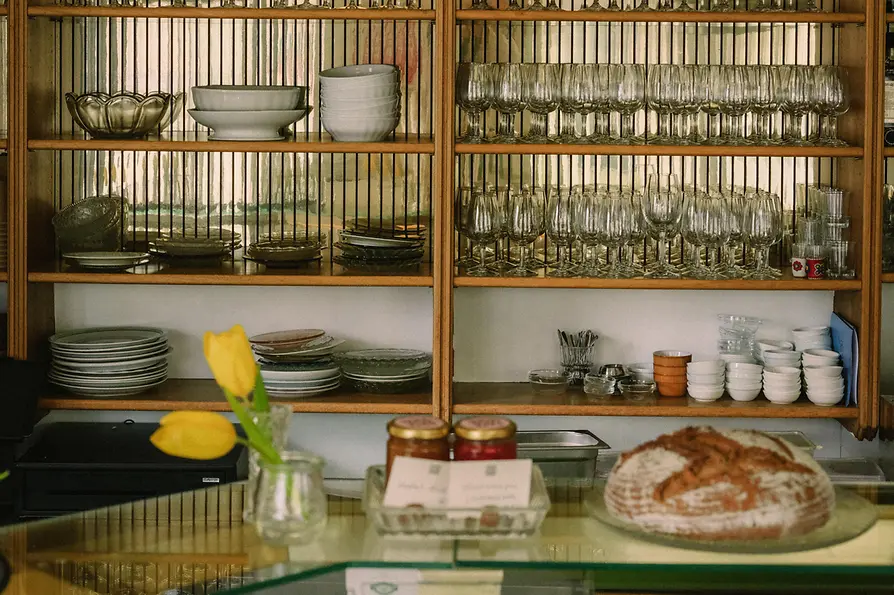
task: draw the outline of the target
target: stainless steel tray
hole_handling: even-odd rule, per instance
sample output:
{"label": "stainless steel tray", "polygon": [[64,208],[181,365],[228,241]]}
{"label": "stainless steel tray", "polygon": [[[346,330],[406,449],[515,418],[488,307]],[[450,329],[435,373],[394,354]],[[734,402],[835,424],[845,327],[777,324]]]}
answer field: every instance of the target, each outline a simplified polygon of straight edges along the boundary
{"label": "stainless steel tray", "polygon": [[822,447],[810,440],[803,432],[790,430],[791,431],[766,431],[765,433],[785,440],[797,447],[802,449],[811,454]]}
{"label": "stainless steel tray", "polygon": [[552,478],[593,478],[596,474],[596,463],[599,451],[610,448],[608,444],[587,430],[549,430],[547,431],[522,431],[517,433],[518,458],[529,458],[539,465],[545,477]]}

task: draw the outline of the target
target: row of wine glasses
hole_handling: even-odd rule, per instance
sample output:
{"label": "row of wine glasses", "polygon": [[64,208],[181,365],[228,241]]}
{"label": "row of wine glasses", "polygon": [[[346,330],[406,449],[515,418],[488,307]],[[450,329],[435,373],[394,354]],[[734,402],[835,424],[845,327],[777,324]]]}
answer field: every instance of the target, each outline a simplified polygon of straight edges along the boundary
{"label": "row of wine glasses", "polygon": [[[466,131],[457,142],[535,143],[664,144],[846,146],[837,134],[837,119],[850,108],[846,70],[837,66],[765,65],[690,65],[498,63],[460,63],[456,72],[456,101],[467,117]],[[482,115],[491,108],[498,113],[495,136],[486,137],[481,125]],[[517,135],[516,115],[524,111],[530,114],[530,127],[521,137]],[[639,134],[636,115],[645,109],[644,134]],[[549,115],[557,112],[558,127],[550,133]],[[657,114],[657,126],[651,131],[649,113]]]}
{"label": "row of wine glasses", "polygon": [[[642,191],[626,187],[587,187],[579,186],[458,188],[455,198],[455,228],[469,240],[470,253],[457,261],[469,276],[536,276],[546,264],[528,255],[528,248],[543,237],[555,246],[557,259],[546,274],[551,277],[579,277],[626,278],[631,277],[721,279],[735,278],[776,279],[781,273],[769,265],[769,249],[784,236],[781,202],[777,195],[754,188],[712,188],[682,187],[676,175],[650,174]],[[635,262],[635,247],[642,246],[647,237],[656,240],[657,260],[645,269]],[[670,263],[667,245],[679,234],[689,252],[682,268]],[[739,264],[743,244],[755,250],[754,266],[749,270]],[[519,256],[515,264],[503,257],[506,239],[519,247]],[[496,245],[496,259],[490,262],[487,252],[490,245]],[[582,246],[577,259],[572,247],[576,242]],[[477,246],[477,259],[472,246]],[[703,248],[707,258],[701,256]]]}
{"label": "row of wine glasses", "polygon": [[[211,0],[207,2],[200,0],[56,0],[58,5],[75,7],[94,6],[102,6],[139,8],[146,7],[167,6],[183,8],[188,7],[200,7],[207,6],[211,8],[246,8],[258,3],[247,0]],[[344,6],[335,6],[333,0],[316,0],[315,4],[308,0],[270,0],[270,7],[302,10],[323,9],[414,9],[420,8],[417,0],[364,0],[366,5],[361,5],[359,0],[345,0]],[[0,7],[6,3],[0,1]]]}
{"label": "row of wine glasses", "polygon": [[[656,11],[697,11],[720,12],[743,11],[749,10],[762,12],[803,10],[809,12],[821,11],[815,0],[807,0],[801,8],[796,0],[754,0],[750,2],[746,0],[652,0],[589,0],[583,0],[577,10],[589,12],[610,11],[635,11],[639,12]],[[539,11],[544,10],[555,11],[562,10],[557,0],[531,0],[527,3],[523,0],[509,0],[506,10],[528,10]],[[487,0],[473,0],[470,8],[478,10],[492,9]]]}

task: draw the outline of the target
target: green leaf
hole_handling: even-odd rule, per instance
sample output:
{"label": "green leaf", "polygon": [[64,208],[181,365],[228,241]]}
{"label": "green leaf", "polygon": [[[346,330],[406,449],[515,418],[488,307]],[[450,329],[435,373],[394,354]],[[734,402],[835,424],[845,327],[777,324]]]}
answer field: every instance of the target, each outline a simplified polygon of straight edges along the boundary
{"label": "green leaf", "polygon": [[263,413],[268,413],[270,410],[269,399],[263,380],[261,373],[260,366],[258,366],[253,396],[253,407],[256,412]]}
{"label": "green leaf", "polygon": [[8,470],[6,470],[1,473],[0,474],[0,481],[2,481],[9,477],[10,473],[10,471]]}

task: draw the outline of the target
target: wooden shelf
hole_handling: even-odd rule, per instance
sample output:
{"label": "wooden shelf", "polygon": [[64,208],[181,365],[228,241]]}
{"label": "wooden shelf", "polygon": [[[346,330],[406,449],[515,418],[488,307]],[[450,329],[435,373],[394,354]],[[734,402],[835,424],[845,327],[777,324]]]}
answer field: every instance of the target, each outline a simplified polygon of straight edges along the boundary
{"label": "wooden shelf", "polygon": [[863,157],[863,147],[792,147],[770,146],[702,146],[666,145],[613,145],[583,144],[505,144],[489,143],[473,144],[457,143],[454,150],[458,154],[506,154],[591,155],[679,156],[744,156],[767,157]]}
{"label": "wooden shelf", "polygon": [[318,9],[304,10],[265,8],[220,8],[198,7],[123,7],[101,6],[73,7],[61,6],[29,6],[28,15],[32,17],[51,17],[62,18],[87,17],[156,18],[244,19],[323,20],[395,21],[400,20],[434,20],[436,15],[435,10],[375,9]]}
{"label": "wooden shelf", "polygon": [[[0,138],[0,151],[4,151],[8,150],[8,139],[4,136],[5,137]],[[0,14],[1,17],[3,15],[1,14]]]}
{"label": "wooden shelf", "polygon": [[[200,410],[226,412],[230,409],[219,387],[210,379],[171,379],[162,385],[142,394],[121,398],[88,398],[62,393],[41,398],[40,407],[44,409],[161,411],[182,410]],[[310,413],[431,414],[433,410],[431,392],[394,395],[383,395],[352,393],[345,389],[340,390],[322,396],[296,400],[270,399],[278,403],[289,403],[294,411]]]}
{"label": "wooden shelf", "polygon": [[300,134],[293,138],[281,141],[220,141],[208,140],[208,133],[172,132],[143,139],[91,139],[79,134],[58,135],[52,138],[32,139],[28,141],[28,148],[34,150],[59,150],[82,151],[98,150],[109,151],[162,151],[185,152],[272,152],[295,153],[363,153],[413,154],[434,154],[434,143],[431,137],[418,137],[414,135],[398,135],[394,139],[381,142],[336,142],[327,134]]}
{"label": "wooden shelf", "polygon": [[885,283],[894,283],[894,273],[882,273],[881,278],[882,282]]}
{"label": "wooden shelf", "polygon": [[458,10],[455,17],[459,21],[575,21],[598,22],[636,22],[685,23],[689,22],[726,23],[865,23],[865,13],[805,12],[688,12],[653,11],[648,12],[612,11],[591,12],[577,11],[547,11],[473,10]]}
{"label": "wooden shelf", "polygon": [[894,157],[894,147],[885,147],[883,150],[883,155],[885,158],[889,158]]}
{"label": "wooden shelf", "polygon": [[737,402],[727,397],[712,403],[703,403],[690,399],[653,399],[641,402],[630,402],[621,397],[614,397],[608,402],[590,402],[583,392],[571,390],[562,395],[543,395],[535,393],[527,383],[454,383],[453,413],[460,414],[503,415],[542,415],[668,417],[802,418],[820,418],[853,419],[858,418],[858,409],[842,407],[821,407],[802,399],[790,405],[776,405],[761,397],[751,402]]}
{"label": "wooden shelf", "polygon": [[218,268],[212,269],[186,267],[175,268],[168,265],[150,264],[136,267],[128,272],[106,272],[87,271],[58,263],[45,269],[30,270],[28,277],[29,281],[39,283],[137,284],[166,285],[230,285],[253,286],[376,286],[399,287],[433,287],[433,278],[430,263],[422,264],[416,270],[391,273],[367,273],[349,270],[324,260],[322,264],[304,269],[273,269],[240,260],[226,261]]}
{"label": "wooden shelf", "polygon": [[537,277],[473,277],[457,275],[454,279],[454,287],[551,288],[635,289],[646,289],[669,290],[673,289],[694,290],[756,290],[767,291],[772,290],[801,291],[859,291],[863,285],[859,279],[825,279],[819,280],[797,279],[792,277],[790,271],[783,271],[783,277],[777,280],[760,280],[738,279],[723,280],[679,279],[653,279],[641,278],[619,279],[587,278],[555,278],[547,277],[542,273]]}
{"label": "wooden shelf", "polygon": [[4,282],[4,283],[8,281],[8,271],[4,270],[0,272],[0,282]]}

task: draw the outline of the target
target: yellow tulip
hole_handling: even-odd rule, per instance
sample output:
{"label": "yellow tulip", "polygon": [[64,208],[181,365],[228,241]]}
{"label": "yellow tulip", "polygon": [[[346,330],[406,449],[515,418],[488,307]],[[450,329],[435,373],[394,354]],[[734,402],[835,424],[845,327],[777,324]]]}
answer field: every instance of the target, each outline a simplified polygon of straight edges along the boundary
{"label": "yellow tulip", "polygon": [[237,435],[233,424],[219,413],[196,411],[177,411],[164,416],[160,421],[160,427],[151,435],[150,440],[158,449],[169,455],[188,459],[207,460],[219,458],[230,452],[236,443]]}
{"label": "yellow tulip", "polygon": [[235,396],[244,399],[253,391],[257,376],[257,367],[245,332],[241,325],[237,325],[228,331],[218,334],[206,332],[204,336],[204,352],[206,359],[218,385]]}

